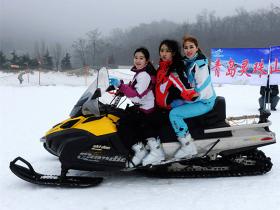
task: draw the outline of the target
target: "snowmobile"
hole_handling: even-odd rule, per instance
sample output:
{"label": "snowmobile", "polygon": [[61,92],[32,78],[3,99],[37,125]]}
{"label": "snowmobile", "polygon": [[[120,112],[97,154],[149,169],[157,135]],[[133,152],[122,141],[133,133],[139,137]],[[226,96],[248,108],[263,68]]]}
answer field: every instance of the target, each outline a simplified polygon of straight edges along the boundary
{"label": "snowmobile", "polygon": [[173,156],[180,146],[168,119],[163,119],[159,137],[166,155],[166,160],[156,165],[140,166],[129,168],[128,163],[133,155],[123,144],[118,131],[118,122],[126,113],[126,109],[119,105],[126,99],[116,93],[114,97],[108,93],[109,78],[107,69],[99,69],[97,77],[80,98],[70,113],[70,118],[52,127],[41,140],[46,150],[59,158],[61,165],[61,175],[46,175],[35,172],[31,164],[19,156],[10,163],[10,168],[13,173],[23,180],[40,185],[71,187],[83,187],[96,186],[102,182],[103,177],[67,176],[69,169],[84,171],[118,171],[129,172],[135,170],[142,172],[150,176],[169,178],[181,178],[243,176],[264,174],[272,169],[272,160],[257,148],[276,143],[275,133],[269,130],[271,123],[268,119],[270,112],[266,110],[260,112],[260,115],[254,115],[226,118],[226,111],[225,100],[222,96],[217,97],[213,110],[201,116],[185,120],[198,150],[197,156],[191,159],[174,159]]}

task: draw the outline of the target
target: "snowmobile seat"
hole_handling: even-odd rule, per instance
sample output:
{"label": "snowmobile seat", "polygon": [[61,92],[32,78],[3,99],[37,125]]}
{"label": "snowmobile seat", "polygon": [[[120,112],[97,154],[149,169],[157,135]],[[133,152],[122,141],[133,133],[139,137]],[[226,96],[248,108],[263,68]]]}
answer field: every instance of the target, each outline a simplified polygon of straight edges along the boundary
{"label": "snowmobile seat", "polygon": [[217,96],[213,109],[209,112],[203,115],[197,117],[191,118],[185,120],[188,125],[191,134],[194,139],[202,139],[220,137],[227,137],[232,136],[232,135],[231,131],[218,132],[212,133],[204,133],[204,129],[208,129],[226,127],[231,127],[225,122],[226,114],[226,107],[225,98],[220,96]]}
{"label": "snowmobile seat", "polygon": [[[231,126],[225,122],[226,114],[226,110],[225,97],[217,96],[213,109],[209,112],[203,115],[191,118],[185,120],[189,128],[191,134],[194,139],[201,139],[214,138],[227,137],[232,136],[231,131],[218,132],[212,133],[204,133],[204,130],[214,128],[227,127]],[[177,138],[173,129],[170,123],[169,117],[167,113],[162,112],[162,122],[159,134],[160,139],[163,143],[177,141]]]}

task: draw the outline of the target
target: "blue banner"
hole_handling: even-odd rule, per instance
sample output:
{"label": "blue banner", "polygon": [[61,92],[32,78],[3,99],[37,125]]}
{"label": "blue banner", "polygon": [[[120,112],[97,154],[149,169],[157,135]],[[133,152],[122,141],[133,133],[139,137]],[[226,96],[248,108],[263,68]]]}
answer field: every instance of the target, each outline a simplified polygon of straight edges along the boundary
{"label": "blue banner", "polygon": [[267,81],[267,77],[270,73],[270,84],[280,84],[280,45],[275,47],[267,48],[215,48],[211,49],[211,72],[212,78],[214,83],[221,84],[237,84],[260,85],[266,85]]}
{"label": "blue banner", "polygon": [[274,85],[279,84],[280,84],[280,66],[279,61],[280,63],[280,46],[274,46],[276,47],[271,47],[270,62],[270,84]]}

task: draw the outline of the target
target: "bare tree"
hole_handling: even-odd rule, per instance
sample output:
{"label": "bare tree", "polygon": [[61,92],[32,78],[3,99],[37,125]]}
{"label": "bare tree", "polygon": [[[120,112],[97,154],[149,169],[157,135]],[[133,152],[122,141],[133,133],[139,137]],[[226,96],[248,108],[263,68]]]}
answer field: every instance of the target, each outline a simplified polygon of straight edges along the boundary
{"label": "bare tree", "polygon": [[53,57],[55,66],[57,71],[59,70],[59,68],[62,56],[62,47],[59,43],[55,43],[55,46],[53,48]]}
{"label": "bare tree", "polygon": [[37,58],[37,60],[41,63],[42,63],[42,59],[43,55],[45,55],[47,50],[46,47],[46,45],[44,41],[42,39],[39,44],[36,40],[34,48],[35,58]]}
{"label": "bare tree", "polygon": [[99,49],[101,40],[100,41],[101,33],[98,29],[93,29],[95,30],[90,31],[86,34],[88,38],[88,42],[87,49],[89,53],[92,65],[96,65],[96,56],[98,49]]}
{"label": "bare tree", "polygon": [[76,42],[75,40],[72,46],[74,49],[74,51],[80,60],[83,66],[85,66],[89,63],[87,63],[86,54],[86,40],[82,38],[79,38]]}

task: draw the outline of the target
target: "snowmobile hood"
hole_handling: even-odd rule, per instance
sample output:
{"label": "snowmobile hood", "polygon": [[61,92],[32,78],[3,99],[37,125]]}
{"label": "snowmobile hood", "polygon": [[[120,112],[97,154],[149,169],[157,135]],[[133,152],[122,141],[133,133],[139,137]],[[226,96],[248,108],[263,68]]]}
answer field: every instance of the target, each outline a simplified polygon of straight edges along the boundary
{"label": "snowmobile hood", "polygon": [[81,116],[74,118],[70,118],[56,125],[52,128],[46,133],[46,137],[51,134],[60,132],[69,129],[77,129],[84,130],[95,135],[96,136],[104,135],[117,132],[117,129],[115,124],[119,119],[119,118],[113,115],[109,114],[106,116],[97,117],[95,116],[91,116],[87,117]]}

